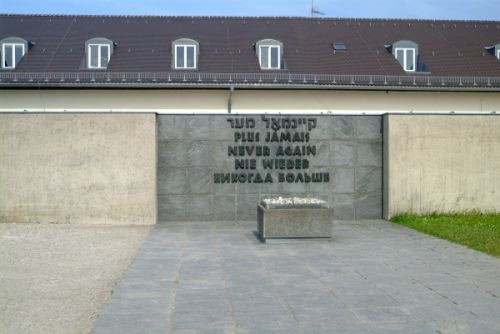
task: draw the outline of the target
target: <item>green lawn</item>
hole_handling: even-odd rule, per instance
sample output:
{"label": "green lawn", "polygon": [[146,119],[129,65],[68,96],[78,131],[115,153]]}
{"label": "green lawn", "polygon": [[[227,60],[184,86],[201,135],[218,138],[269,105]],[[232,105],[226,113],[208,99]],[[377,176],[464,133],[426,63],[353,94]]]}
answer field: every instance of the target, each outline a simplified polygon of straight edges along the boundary
{"label": "green lawn", "polygon": [[471,212],[467,213],[447,214],[432,213],[428,215],[400,214],[393,217],[391,221],[446,240],[467,246],[473,249],[495,256],[500,257],[500,213],[492,214],[484,214],[476,212]]}

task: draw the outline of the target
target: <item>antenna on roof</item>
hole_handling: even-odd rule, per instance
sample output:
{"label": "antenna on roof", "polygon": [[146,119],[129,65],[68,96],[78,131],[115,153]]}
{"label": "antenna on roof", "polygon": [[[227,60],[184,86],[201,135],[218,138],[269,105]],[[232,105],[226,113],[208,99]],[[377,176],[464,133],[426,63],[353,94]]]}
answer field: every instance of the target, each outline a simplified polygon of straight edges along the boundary
{"label": "antenna on roof", "polygon": [[319,6],[314,7],[314,0],[311,0],[311,17],[314,17],[316,15],[324,15],[326,14],[320,11],[319,10]]}

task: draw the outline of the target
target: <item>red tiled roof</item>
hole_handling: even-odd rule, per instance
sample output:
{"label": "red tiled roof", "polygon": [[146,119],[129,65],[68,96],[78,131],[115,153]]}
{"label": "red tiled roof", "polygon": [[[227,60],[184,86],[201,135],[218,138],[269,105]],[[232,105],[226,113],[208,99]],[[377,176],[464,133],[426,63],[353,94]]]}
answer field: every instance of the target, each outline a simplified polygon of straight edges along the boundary
{"label": "red tiled roof", "polygon": [[[485,46],[500,43],[500,22],[484,21],[445,21],[423,20],[310,18],[218,17],[99,16],[4,15],[0,15],[0,39],[12,36],[21,37],[35,44],[13,72],[47,73],[54,72],[79,72],[84,55],[85,40],[95,37],[106,37],[117,43],[106,73],[131,72],[176,72],[171,70],[171,42],[182,37],[194,39],[200,43],[199,64],[195,73],[244,73],[269,75],[269,71],[261,71],[253,46],[258,40],[269,38],[281,41],[284,45],[284,58],[287,68],[279,71],[281,77],[286,74],[337,75],[408,76],[384,45],[400,40],[411,40],[418,44],[421,59],[430,70],[427,76],[486,77],[500,77],[500,61],[485,50]],[[334,41],[346,43],[347,51],[334,53],[331,45]],[[194,77],[191,70],[188,78]]]}

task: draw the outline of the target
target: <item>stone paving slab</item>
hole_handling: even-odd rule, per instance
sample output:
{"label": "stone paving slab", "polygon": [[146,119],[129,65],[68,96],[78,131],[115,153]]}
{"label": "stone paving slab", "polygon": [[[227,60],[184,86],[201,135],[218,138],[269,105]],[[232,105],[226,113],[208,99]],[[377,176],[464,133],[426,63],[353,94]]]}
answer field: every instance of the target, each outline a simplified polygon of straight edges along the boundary
{"label": "stone paving slab", "polygon": [[393,333],[500,333],[500,259],[496,258],[381,220],[357,222],[336,222],[333,241],[321,241],[263,244],[256,238],[256,222],[189,222],[161,224],[154,228],[111,297],[94,327],[94,334],[123,333]]}

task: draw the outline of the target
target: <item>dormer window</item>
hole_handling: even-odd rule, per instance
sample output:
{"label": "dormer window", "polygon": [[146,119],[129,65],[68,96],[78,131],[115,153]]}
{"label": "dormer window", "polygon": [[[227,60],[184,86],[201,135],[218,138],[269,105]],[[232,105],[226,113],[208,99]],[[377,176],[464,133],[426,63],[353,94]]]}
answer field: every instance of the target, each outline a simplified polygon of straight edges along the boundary
{"label": "dormer window", "polygon": [[280,67],[280,46],[264,45],[259,46],[260,50],[259,52],[260,56],[259,62],[262,69],[279,69]]}
{"label": "dormer window", "polygon": [[108,63],[110,59],[110,46],[107,44],[88,44],[88,69],[103,69],[107,68]]}
{"label": "dormer window", "polygon": [[396,59],[401,65],[405,71],[411,72],[415,71],[416,57],[416,49],[412,48],[395,48],[394,54],[395,54]]}
{"label": "dormer window", "polygon": [[[419,53],[418,44],[412,41],[402,40],[403,41],[398,41],[387,47],[392,48],[392,53],[395,58],[406,72],[414,72],[419,71],[419,63],[418,65]],[[424,67],[422,63],[422,67]]]}
{"label": "dormer window", "polygon": [[283,63],[282,59],[283,57],[283,43],[276,40],[266,39],[267,40],[262,40],[256,43],[256,51],[261,69],[266,70],[277,70],[283,68]]}
{"label": "dormer window", "polygon": [[500,43],[497,43],[499,44],[489,46],[485,46],[485,49],[491,54],[498,60],[500,60]]}
{"label": "dormer window", "polygon": [[1,68],[6,69],[15,69],[22,59],[26,53],[28,46],[28,42],[21,38],[13,37],[8,37],[10,38],[5,38],[0,41],[1,47]]}
{"label": "dormer window", "polygon": [[198,64],[199,44],[197,41],[191,39],[184,38],[174,41],[172,44],[173,55],[172,66],[175,69],[197,69]]}
{"label": "dormer window", "polygon": [[90,69],[107,69],[111,56],[114,51],[114,43],[110,40],[106,38],[94,38],[86,41],[85,68]]}

